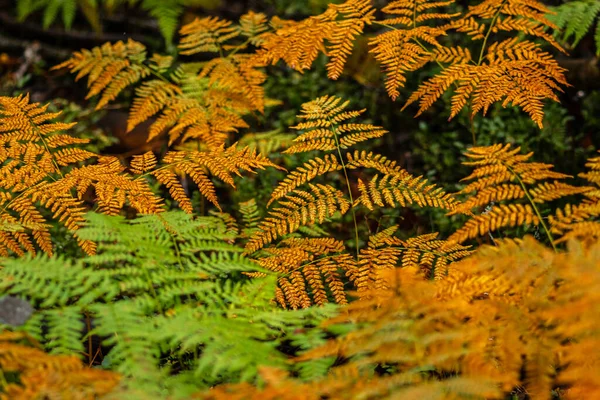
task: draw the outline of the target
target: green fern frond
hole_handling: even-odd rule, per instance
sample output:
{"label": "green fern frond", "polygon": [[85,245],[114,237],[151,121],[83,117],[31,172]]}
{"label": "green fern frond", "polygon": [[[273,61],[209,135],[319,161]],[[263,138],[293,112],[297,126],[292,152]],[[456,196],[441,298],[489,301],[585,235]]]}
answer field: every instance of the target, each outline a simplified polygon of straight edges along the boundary
{"label": "green fern frond", "polygon": [[567,2],[559,6],[551,8],[556,13],[547,16],[549,20],[555,23],[561,31],[557,31],[557,36],[562,40],[569,43],[574,47],[590,32],[596,23],[596,28],[594,32],[594,36],[596,44],[596,52],[600,56],[600,25],[599,21],[600,13],[600,2],[593,0],[580,0]]}

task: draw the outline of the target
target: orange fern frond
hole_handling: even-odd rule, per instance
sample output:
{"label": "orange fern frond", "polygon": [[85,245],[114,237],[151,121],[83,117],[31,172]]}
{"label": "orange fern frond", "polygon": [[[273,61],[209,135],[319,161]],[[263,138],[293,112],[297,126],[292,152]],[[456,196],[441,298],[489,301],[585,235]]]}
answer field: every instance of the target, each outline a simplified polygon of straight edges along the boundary
{"label": "orange fern frond", "polygon": [[182,27],[179,32],[182,37],[178,46],[181,51],[180,53],[186,55],[194,54],[202,52],[217,52],[222,51],[223,47],[227,41],[238,36],[240,32],[237,27],[233,26],[230,21],[223,20],[217,17],[207,17],[201,19],[197,18],[192,22]]}
{"label": "orange fern frond", "polygon": [[4,374],[17,374],[19,383],[10,383],[3,385],[1,399],[24,399],[57,397],[62,398],[82,399],[100,396],[110,393],[119,382],[120,377],[115,373],[98,369],[86,368],[77,357],[49,355],[38,349],[35,341],[21,333],[4,332],[0,336],[0,371]]}
{"label": "orange fern frond", "polygon": [[374,125],[348,123],[345,122],[362,114],[366,110],[354,111],[345,111],[350,102],[333,96],[323,96],[302,105],[302,112],[297,118],[307,120],[291,128],[306,131],[294,140],[295,144],[289,147],[284,153],[290,153],[307,152],[313,150],[332,151],[338,148],[346,149],[362,141],[383,136],[387,131]]}
{"label": "orange fern frond", "polygon": [[352,50],[354,40],[363,30],[366,25],[370,25],[374,20],[374,10],[369,0],[348,0],[341,4],[329,4],[327,9],[323,14],[311,17],[301,22],[286,22],[273,33],[264,34],[260,49],[257,53],[257,58],[261,64],[267,65],[276,63],[282,59],[291,67],[299,71],[309,69],[320,52],[327,53],[331,59],[327,66],[328,76],[332,79],[337,79],[341,74],[346,61]]}
{"label": "orange fern frond", "polygon": [[[280,305],[285,308],[289,307],[293,309],[309,306],[313,304],[325,304],[331,296],[337,303],[343,304],[347,302],[343,283],[340,275],[348,266],[348,256],[345,252],[345,247],[341,241],[331,238],[291,238],[280,241],[281,247],[264,249],[265,256],[258,259],[258,263],[264,268],[278,273],[284,277],[280,279],[280,288],[282,295],[279,301]],[[303,279],[302,287],[306,289],[308,298],[301,294],[298,285],[297,279]],[[291,282],[286,280],[294,274]],[[328,295],[328,289],[332,296]]]}
{"label": "orange fern frond", "polygon": [[177,176],[182,175],[188,175],[196,185],[203,196],[221,210],[214,185],[208,175],[210,173],[230,186],[235,187],[233,175],[241,176],[240,171],[253,172],[257,169],[264,169],[268,167],[280,168],[266,157],[247,147],[240,149],[235,144],[229,147],[202,152],[196,151],[169,151],[162,160],[163,166],[149,171],[159,182],[167,187],[171,195],[186,212],[192,213],[191,204]]}
{"label": "orange fern frond", "polygon": [[[538,205],[568,196],[589,193],[592,188],[584,186],[574,186],[558,181],[570,176],[550,170],[554,167],[549,164],[530,162],[531,154],[520,154],[520,147],[512,148],[510,144],[471,148],[465,155],[471,160],[462,164],[474,167],[474,171],[461,181],[469,182],[458,194],[468,195],[466,199],[447,215],[464,214],[472,216],[466,225],[448,239],[455,240],[459,243],[502,227],[526,224],[541,225],[549,237],[551,233],[542,220]],[[475,208],[484,206],[488,207],[483,215],[474,215]],[[525,199],[529,204],[501,204],[505,202],[517,202]],[[545,181],[553,178],[553,182]]]}
{"label": "orange fern frond", "polygon": [[373,290],[377,291],[390,289],[387,279],[387,274],[396,267],[401,267],[410,269],[421,274],[428,279],[443,279],[448,271],[448,265],[473,253],[469,248],[449,241],[437,239],[438,234],[434,233],[417,236],[404,241],[393,236],[398,227],[392,226],[376,234],[369,236],[368,249],[362,249],[359,255],[357,267],[348,271],[349,278],[356,287],[360,297],[369,296]]}
{"label": "orange fern frond", "polygon": [[76,81],[87,75],[89,92],[86,98],[90,98],[101,93],[103,93],[96,107],[98,109],[115,99],[122,90],[150,74],[151,70],[143,63],[146,59],[146,49],[143,44],[129,39],[126,44],[120,41],[112,45],[108,43],[90,50],[83,49],[79,52],[75,52],[72,58],[52,68],[56,69],[67,68],[73,73],[77,72]]}
{"label": "orange fern frond", "polygon": [[402,207],[415,203],[422,207],[436,207],[448,210],[454,209],[456,201],[452,195],[444,192],[442,188],[439,188],[432,184],[427,185],[428,181],[420,177],[407,176],[403,174],[398,175],[397,174],[383,175],[380,181],[379,175],[375,175],[367,185],[363,181],[359,179],[358,184],[360,195],[356,200],[355,205],[362,204],[371,210],[373,209],[375,205],[382,207],[388,205],[392,207],[396,207],[396,202]]}
{"label": "orange fern frond", "polygon": [[335,212],[346,213],[350,207],[350,202],[344,197],[342,192],[330,186],[309,184],[310,192],[296,190],[285,196],[283,200],[279,202],[280,207],[273,209],[259,226],[259,231],[248,242],[245,249],[246,253],[253,253],[279,237],[296,231],[300,226],[324,222],[326,218],[332,217]]}

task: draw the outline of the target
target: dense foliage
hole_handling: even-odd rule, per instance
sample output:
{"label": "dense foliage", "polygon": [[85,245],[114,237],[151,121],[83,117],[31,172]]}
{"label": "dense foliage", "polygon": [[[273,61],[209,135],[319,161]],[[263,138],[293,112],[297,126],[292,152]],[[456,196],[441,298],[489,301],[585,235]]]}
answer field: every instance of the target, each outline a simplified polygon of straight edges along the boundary
{"label": "dense foliage", "polygon": [[[425,0],[310,2],[310,7],[290,10],[277,1],[265,2],[263,10],[243,12],[235,22],[214,14],[182,23],[177,50],[170,45],[179,17],[192,2],[18,1],[18,18],[39,16],[49,28],[61,9],[64,24],[70,28],[80,8],[90,23],[101,18],[102,10],[138,6],[156,16],[166,42],[166,52],[131,38],[77,51],[51,69],[87,79],[85,107],[36,102],[25,86],[0,97],[0,397],[9,399],[76,398],[209,398],[270,399],[375,398],[504,399],[594,398],[600,392],[598,303],[600,256],[600,157],[594,155],[595,137],[569,125],[572,118],[558,103],[569,89],[569,70],[560,63],[566,52],[594,33],[595,4],[577,0],[552,9],[536,0],[431,1]],[[127,105],[126,132],[143,132],[145,144],[118,154],[106,151],[111,135],[83,133],[81,127],[99,126],[91,116],[116,104]],[[579,129],[598,129],[592,100],[580,111],[585,118]],[[273,9],[286,13],[315,12],[302,20],[267,15]],[[402,126],[404,108],[414,109],[417,119]],[[393,101],[404,98],[402,109]]]}

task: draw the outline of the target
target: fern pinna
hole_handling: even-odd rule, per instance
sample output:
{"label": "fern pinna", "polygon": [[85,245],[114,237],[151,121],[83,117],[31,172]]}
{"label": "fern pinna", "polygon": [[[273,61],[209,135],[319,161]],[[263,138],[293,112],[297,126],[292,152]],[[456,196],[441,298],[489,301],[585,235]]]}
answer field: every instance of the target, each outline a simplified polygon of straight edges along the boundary
{"label": "fern pinna", "polygon": [[[386,88],[392,100],[398,98],[407,80],[407,73],[417,71],[429,63],[435,63],[442,71],[424,82],[406,101],[404,108],[414,102],[419,102],[418,115],[425,111],[449,89],[454,89],[450,119],[469,105],[471,117],[481,111],[485,113],[492,104],[501,101],[503,106],[510,104],[523,108],[540,128],[543,120],[542,99],[559,100],[556,94],[566,83],[563,68],[534,42],[520,38],[526,36],[540,39],[563,51],[560,46],[546,30],[558,27],[544,16],[549,11],[541,2],[533,0],[486,0],[471,4],[464,11],[451,1],[405,0],[392,0],[380,10],[389,17],[379,20],[375,18],[375,10],[370,0],[349,0],[341,4],[331,4],[325,13],[300,22],[273,20],[272,24],[279,27],[273,34],[266,34],[257,55],[261,63],[274,63],[282,59],[290,66],[300,71],[309,69],[319,53],[324,51],[329,57],[328,76],[335,80],[342,74],[345,63],[352,50],[355,39],[370,25],[376,25],[387,30],[370,39],[370,52],[380,63],[386,75]],[[465,34],[468,40],[482,44],[465,47],[448,45],[443,38],[450,34]],[[503,37],[499,32],[508,32],[516,36],[494,41],[495,36]]]}
{"label": "fern pinna", "polygon": [[[359,143],[382,136],[387,132],[378,126],[351,122],[365,111],[347,110],[349,102],[333,96],[323,96],[303,105],[299,118],[305,121],[291,128],[303,131],[283,153],[326,152],[323,157],[314,157],[292,172],[274,189],[269,204],[279,202],[261,222],[246,245],[246,253],[261,251],[258,255],[259,264],[282,275],[277,295],[278,302],[293,308],[322,304],[332,298],[339,303],[346,303],[341,272],[362,292],[374,285],[384,285],[379,276],[380,271],[395,267],[400,261],[404,266],[419,265],[430,276],[442,276],[445,264],[468,254],[467,249],[457,244],[446,246],[444,242],[430,235],[406,242],[392,238],[390,230],[386,239],[380,234],[371,240],[368,249],[359,249],[358,227],[355,210],[362,206],[371,209],[376,206],[406,206],[415,203],[422,207],[437,207],[452,211],[456,203],[453,197],[420,177],[414,177],[394,162],[374,153],[349,149]],[[350,255],[343,242],[329,239],[283,239],[276,248],[264,247],[281,237],[294,233],[302,226],[322,223],[338,214],[342,215],[350,210],[354,213],[356,257]],[[374,169],[379,173],[369,182],[357,181],[361,196],[353,198],[348,171],[358,168]],[[330,184],[320,184],[313,181],[329,173],[342,173],[347,187],[346,193]],[[440,270],[434,269],[438,261]]]}

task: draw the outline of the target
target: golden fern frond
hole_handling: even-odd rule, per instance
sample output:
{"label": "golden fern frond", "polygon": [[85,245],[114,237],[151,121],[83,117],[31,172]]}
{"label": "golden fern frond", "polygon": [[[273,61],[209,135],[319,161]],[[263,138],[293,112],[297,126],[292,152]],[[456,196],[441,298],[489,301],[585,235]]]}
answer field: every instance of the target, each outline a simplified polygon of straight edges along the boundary
{"label": "golden fern frond", "polygon": [[428,279],[443,279],[447,274],[449,264],[459,260],[473,253],[469,248],[446,240],[437,239],[438,233],[426,234],[411,238],[405,241],[393,236],[399,226],[392,226],[376,234],[369,236],[368,249],[362,249],[359,255],[357,267],[349,270],[347,274],[361,296],[369,296],[371,291],[387,290],[389,286],[386,275],[391,270],[399,266],[410,269],[421,274]]}
{"label": "golden fern frond", "polygon": [[120,377],[113,372],[90,368],[86,368],[77,357],[72,356],[50,355],[43,352],[35,340],[21,333],[13,332],[3,332],[0,336],[0,370],[3,375],[14,374],[18,376],[18,383],[11,381],[3,385],[1,399],[60,398],[82,399],[97,397],[110,393],[119,382]]}
{"label": "golden fern frond", "polygon": [[261,13],[256,13],[251,11],[241,16],[239,21],[240,27],[240,35],[247,37],[251,44],[258,46],[262,44],[263,42],[264,33],[269,30],[267,18],[265,14]]}
{"label": "golden fern frond", "polygon": [[587,172],[577,175],[583,178],[590,182],[600,186],[600,157],[589,158],[585,166],[590,170]]}
{"label": "golden fern frond", "polygon": [[[417,0],[399,0],[393,1],[382,8],[383,12],[391,16],[380,22],[385,26],[393,27],[394,29],[379,35],[370,40],[371,52],[380,63],[386,75],[385,87],[390,97],[394,100],[400,95],[399,91],[406,83],[406,73],[418,70],[429,62],[437,59],[441,62],[444,58],[454,61],[458,59],[448,56],[453,53],[451,49],[444,50],[437,38],[445,35],[444,29],[422,24],[432,20],[441,20],[454,18],[457,14],[440,13],[438,9],[451,5],[454,1],[429,2]],[[431,45],[436,49],[432,52],[422,45],[422,41]],[[463,58],[468,62],[471,56]],[[466,56],[468,53],[461,50]]]}
{"label": "golden fern frond", "polygon": [[[454,117],[469,104],[472,117],[481,110],[484,114],[493,103],[502,102],[503,108],[510,104],[521,107],[541,129],[544,99],[559,100],[556,94],[566,83],[563,70],[549,53],[543,51],[534,43],[514,37],[500,42],[490,41],[491,33],[512,32],[542,39],[564,52],[547,30],[557,28],[543,15],[550,10],[536,0],[487,0],[471,6],[462,14],[445,12],[444,9],[453,5],[453,1],[398,0],[391,2],[381,9],[389,18],[374,22],[391,29],[370,39],[372,55],[380,62],[386,75],[385,85],[389,95],[395,100],[406,83],[406,75],[419,69],[430,62],[436,62],[442,71],[424,82],[419,87],[407,100],[403,109],[415,102],[419,102],[418,116],[433,105],[447,90],[454,89],[450,118]],[[447,35],[451,30],[467,34],[472,40],[487,39],[482,42],[479,58],[474,60],[467,47],[446,47],[439,41],[440,37]],[[431,21],[448,20],[445,24],[432,24]]]}
{"label": "golden fern frond", "polygon": [[554,13],[542,3],[535,0],[511,0],[507,1],[487,0],[473,6],[469,6],[468,12],[464,15],[463,19],[478,17],[486,20],[493,19],[490,24],[491,32],[504,31],[515,31],[542,38],[549,43],[558,49],[564,52],[562,48],[546,30],[547,28],[554,29],[559,28],[545,16]]}
{"label": "golden fern frond", "polygon": [[206,17],[201,19],[197,18],[192,22],[182,27],[179,32],[182,37],[178,46],[181,54],[186,55],[194,54],[202,52],[218,52],[222,50],[226,42],[240,35],[240,30],[229,21],[223,20],[217,17]]}
{"label": "golden fern frond", "polygon": [[433,184],[427,184],[427,180],[421,177],[416,177],[406,174],[390,174],[388,175],[383,175],[379,181],[379,175],[375,175],[366,185],[362,180],[358,179],[358,188],[361,196],[355,200],[355,205],[362,204],[372,211],[375,205],[382,207],[388,205],[395,208],[397,203],[402,207],[415,203],[422,207],[437,207],[448,210],[453,210],[455,206],[456,202],[452,194],[446,193],[440,188]]}
{"label": "golden fern frond", "polygon": [[287,195],[279,203],[280,207],[273,209],[259,226],[259,231],[250,239],[245,248],[246,253],[253,253],[279,237],[294,232],[302,225],[321,223],[337,212],[344,214],[350,207],[350,203],[344,196],[342,192],[330,186],[318,184],[309,184],[311,192],[296,190]]}
{"label": "golden fern frond", "polygon": [[277,129],[269,132],[251,133],[247,133],[242,136],[239,141],[239,144],[252,148],[256,148],[260,154],[266,155],[270,155],[275,152],[279,152],[284,149],[290,146],[293,142],[295,135],[291,133],[285,133]]}
{"label": "golden fern frond", "polygon": [[[345,247],[341,241],[331,238],[291,238],[280,241],[281,247],[264,249],[265,256],[258,259],[258,263],[264,268],[278,273],[283,276],[280,280],[280,288],[282,295],[279,302],[282,307],[295,309],[307,307],[316,304],[320,305],[328,302],[331,296],[338,303],[343,304],[347,303],[340,272],[346,270],[348,263],[348,256],[345,252]],[[301,289],[305,289],[306,293],[300,293]],[[328,290],[332,294],[328,296]],[[292,278],[291,283],[288,277]]]}
{"label": "golden fern frond", "polygon": [[136,91],[136,95],[133,101],[129,116],[127,123],[127,131],[131,131],[139,124],[156,114],[164,108],[169,107],[177,96],[183,94],[179,86],[162,80],[157,79],[144,82]]}
{"label": "golden fern frond", "polygon": [[48,184],[43,192],[39,194],[40,198],[50,203],[62,193],[68,193],[71,187],[76,189],[78,195],[81,199],[90,186],[95,189],[99,211],[111,215],[119,213],[127,203],[141,214],[154,214],[163,211],[162,200],[153,193],[147,181],[133,178],[125,173],[125,168],[116,157],[102,157],[96,165],[84,166],[71,171],[58,181]]}
{"label": "golden fern frond", "polygon": [[199,78],[208,77],[210,85],[231,94],[239,94],[247,100],[248,108],[252,110],[264,111],[265,94],[262,85],[266,79],[265,73],[257,69],[257,65],[253,64],[254,57],[247,54],[235,54],[225,58],[216,58],[206,63],[199,74]]}
{"label": "golden fern frond", "polygon": [[182,175],[188,175],[196,185],[203,196],[221,210],[214,185],[208,175],[210,173],[229,185],[235,187],[233,175],[241,176],[240,171],[253,172],[257,169],[264,169],[268,167],[280,168],[265,156],[257,153],[255,149],[245,147],[239,150],[235,144],[227,148],[222,147],[218,149],[201,152],[197,151],[171,151],[166,154],[162,161],[164,165],[149,172],[162,184],[168,188],[171,195],[186,212],[192,212],[191,204],[177,176]]}
{"label": "golden fern frond", "polygon": [[[473,173],[461,180],[469,182],[458,194],[468,195],[466,199],[447,215],[465,214],[472,218],[448,240],[455,240],[459,243],[502,227],[526,224],[541,225],[547,235],[551,240],[551,234],[561,231],[558,227],[561,223],[568,223],[562,215],[557,214],[557,218],[563,222],[550,218],[551,224],[550,228],[543,222],[538,206],[545,203],[567,196],[589,193],[594,189],[586,186],[573,186],[559,181],[570,176],[550,170],[554,167],[549,164],[530,162],[531,154],[520,154],[520,147],[512,148],[510,144],[471,148],[464,154],[471,160],[462,164],[474,167]],[[475,215],[476,207],[488,206],[482,215]],[[501,204],[505,202],[516,202],[526,200],[528,204]],[[555,180],[548,183],[549,178]]]}
{"label": "golden fern frond", "polygon": [[286,21],[283,25],[279,20],[272,21],[272,25],[280,25],[274,33],[267,33],[262,36],[263,40],[257,55],[258,62],[265,65],[274,64],[283,59],[289,66],[301,72],[309,69],[320,52],[328,54],[331,58],[327,66],[328,76],[332,79],[336,79],[341,75],[345,63],[352,50],[353,41],[363,30],[366,25],[370,25],[374,20],[374,10],[369,0],[348,0],[341,4],[329,4],[327,9],[323,14],[311,17],[299,22]]}
{"label": "golden fern frond", "polygon": [[388,132],[380,127],[369,124],[358,124],[345,122],[360,115],[366,110],[352,111],[345,111],[350,102],[334,96],[323,96],[302,105],[302,113],[296,117],[307,120],[290,128],[305,131],[294,140],[294,144],[283,153],[291,153],[306,152],[314,150],[332,151],[338,148],[347,149],[355,144],[366,140],[383,136]]}
{"label": "golden fern frond", "polygon": [[87,75],[89,92],[86,98],[90,98],[101,93],[103,93],[96,107],[98,109],[115,99],[122,90],[138,81],[151,73],[150,68],[142,63],[146,60],[146,47],[142,44],[130,39],[125,43],[121,41],[114,44],[106,43],[100,47],[96,47],[91,50],[83,49],[79,52],[75,52],[72,58],[52,68],[55,69],[68,68],[72,73],[77,72],[76,81]]}
{"label": "golden fern frond", "polygon": [[152,151],[149,151],[141,155],[135,155],[132,160],[130,164],[130,168],[134,174],[141,174],[151,170],[155,168],[157,163],[157,159]]}
{"label": "golden fern frond", "polygon": [[539,225],[541,221],[532,207],[528,204],[509,204],[507,205],[500,205],[494,206],[488,213],[481,215],[477,215],[468,220],[465,225],[450,236],[447,241],[453,241],[457,243],[462,243],[467,240],[474,238],[504,227],[512,227],[525,224],[535,226]]}
{"label": "golden fern frond", "polygon": [[[17,97],[0,97],[0,160],[3,164],[0,168],[0,188],[2,192],[0,208],[0,217],[3,227],[0,242],[0,253],[7,255],[8,250],[22,255],[22,249],[29,252],[35,252],[30,236],[45,253],[52,254],[52,246],[49,230],[49,226],[37,208],[37,204],[50,210],[56,219],[74,233],[84,222],[83,215],[85,211],[80,200],[71,195],[71,186],[57,192],[48,189],[65,181],[60,167],[71,167],[96,155],[90,152],[70,146],[87,143],[88,140],[74,138],[62,133],[76,125],[51,121],[61,113],[46,113],[47,105],[43,106],[36,103],[30,103],[28,95]],[[89,244],[81,242],[87,250],[91,249]]]}
{"label": "golden fern frond", "polygon": [[540,50],[539,46],[534,43],[513,38],[499,43],[493,43],[488,49],[485,59],[487,63],[479,65],[474,65],[463,63],[455,63],[421,85],[408,99],[403,108],[419,100],[419,109],[417,116],[433,105],[452,85],[456,84],[457,88],[452,98],[451,119],[456,115],[471,101],[471,117],[481,111],[485,114],[492,104],[501,101],[504,108],[511,103],[524,109],[541,129],[543,117],[543,99],[547,98],[559,102],[554,91],[562,91],[559,85],[567,85],[563,68],[546,52]]}
{"label": "golden fern frond", "polygon": [[523,185],[531,185],[546,179],[564,179],[570,176],[552,171],[553,165],[528,161],[534,153],[520,154],[520,147],[512,148],[510,144],[503,145],[498,144],[493,146],[479,147],[473,147],[464,154],[471,160],[462,164],[476,168],[471,174],[460,181],[471,181],[458,194],[468,194],[469,198],[456,207],[449,215],[461,213],[470,214],[475,207],[488,205],[492,202],[497,202],[505,200],[523,199],[529,196],[535,203],[541,203],[577,193],[583,193],[590,189],[572,186],[561,182],[541,183],[535,188],[528,189]]}
{"label": "golden fern frond", "polygon": [[598,237],[600,232],[600,222],[597,220],[600,215],[600,192],[598,188],[600,181],[598,172],[600,171],[600,157],[589,158],[586,166],[589,170],[578,175],[597,187],[583,187],[590,190],[581,192],[589,198],[576,205],[568,204],[562,209],[557,209],[555,215],[549,215],[549,221],[552,232],[562,236],[555,241],[558,243],[567,241],[573,238],[584,238],[591,240]]}
{"label": "golden fern frond", "polygon": [[287,175],[284,179],[273,191],[267,205],[268,206],[288,193],[300,186],[310,181],[316,177],[332,171],[338,171],[342,169],[342,165],[338,161],[337,156],[330,154],[326,154],[323,159],[316,157],[308,161]]}

